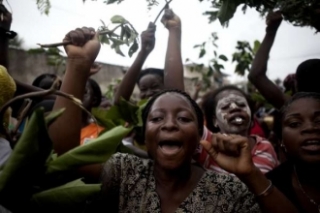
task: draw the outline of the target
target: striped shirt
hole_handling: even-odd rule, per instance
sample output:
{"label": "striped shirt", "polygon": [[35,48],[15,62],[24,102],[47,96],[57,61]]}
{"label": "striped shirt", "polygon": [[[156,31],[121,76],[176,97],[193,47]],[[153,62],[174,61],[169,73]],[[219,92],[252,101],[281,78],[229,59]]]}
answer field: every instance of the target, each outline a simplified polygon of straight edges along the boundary
{"label": "striped shirt", "polygon": [[[251,135],[255,140],[256,142],[251,152],[253,162],[257,168],[259,168],[262,173],[266,173],[274,169],[279,163],[274,149],[272,145],[269,141],[265,139],[255,135]],[[203,147],[200,144],[195,153],[194,160],[201,164],[204,168],[215,171],[221,173],[228,173],[228,172],[219,167],[217,163],[212,159]],[[212,141],[212,134],[205,126],[203,135],[201,140]]]}

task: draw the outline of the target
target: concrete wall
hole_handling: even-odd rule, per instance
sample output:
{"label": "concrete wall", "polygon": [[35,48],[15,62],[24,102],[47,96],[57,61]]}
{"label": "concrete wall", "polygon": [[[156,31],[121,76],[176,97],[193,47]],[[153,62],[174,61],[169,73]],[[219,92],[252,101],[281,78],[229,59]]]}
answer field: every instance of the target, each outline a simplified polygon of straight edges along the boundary
{"label": "concrete wall", "polygon": [[[23,82],[31,84],[36,77],[44,73],[49,73],[58,75],[63,76],[64,70],[63,66],[59,67],[55,67],[47,65],[47,58],[44,53],[38,54],[31,54],[23,50],[15,49],[9,49],[9,57],[10,63],[8,72],[16,79]],[[127,68],[119,65],[108,64],[104,63],[99,63],[103,66],[99,73],[93,76],[93,77],[99,84],[104,93],[107,89],[108,85],[117,79],[121,79],[126,72]],[[193,82],[190,79],[196,76],[190,76],[188,69],[186,68],[185,72],[186,76],[185,79],[185,83],[186,91],[193,95],[194,92]],[[138,93],[138,89],[136,88],[134,93]]]}

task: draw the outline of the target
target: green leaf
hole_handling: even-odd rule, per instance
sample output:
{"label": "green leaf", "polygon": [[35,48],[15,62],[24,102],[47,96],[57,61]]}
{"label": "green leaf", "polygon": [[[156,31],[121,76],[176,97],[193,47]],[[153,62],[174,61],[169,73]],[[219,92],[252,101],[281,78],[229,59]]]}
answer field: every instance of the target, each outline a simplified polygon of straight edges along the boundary
{"label": "green leaf", "polygon": [[126,128],[122,126],[119,126],[112,129],[93,140],[89,143],[75,148],[64,154],[60,156],[55,160],[51,161],[47,166],[47,173],[51,174],[56,172],[69,171],[82,166],[93,164],[103,163],[107,161],[122,145],[122,139],[129,134],[132,130],[132,128]]}
{"label": "green leaf", "polygon": [[34,195],[31,200],[31,209],[36,212],[82,212],[86,205],[88,200],[91,200],[99,194],[101,188],[101,184],[86,184],[80,180],[76,180],[71,182],[64,185],[41,192]]}
{"label": "green leaf", "polygon": [[261,45],[260,41],[256,40],[254,43],[253,52],[254,56],[256,54]]}
{"label": "green leaf", "polygon": [[124,57],[125,57],[125,56],[122,51],[121,52],[120,46],[116,46],[115,49],[116,53]]}
{"label": "green leaf", "polygon": [[[46,123],[44,119],[44,109],[36,109],[24,130],[20,139],[19,140],[0,175],[0,204],[6,207],[14,212],[24,209],[33,192],[33,186],[37,184],[41,180],[44,175],[46,162],[52,150],[52,144],[46,128]],[[49,123],[57,117],[51,116],[47,118],[47,122]]]}
{"label": "green leaf", "polygon": [[223,1],[223,2],[219,12],[219,20],[221,24],[221,25],[226,26],[229,20],[233,17],[235,13],[237,8],[241,3],[240,1],[230,0],[227,0]]}
{"label": "green leaf", "polygon": [[128,53],[129,57],[133,57],[131,56],[138,50],[139,46],[137,42],[135,41],[131,47],[130,48]]}
{"label": "green leaf", "polygon": [[112,4],[118,1],[119,0],[106,0],[108,1],[104,1],[104,3],[108,4]]}
{"label": "green leaf", "polygon": [[220,59],[224,61],[228,61],[228,58],[224,55],[220,55],[219,58]]}
{"label": "green leaf", "polygon": [[205,49],[201,49],[199,56],[199,58],[201,58],[206,54],[206,50]]}
{"label": "green leaf", "polygon": [[38,10],[39,10],[41,14],[44,14],[48,15],[51,7],[50,0],[37,0],[36,2]]}
{"label": "green leaf", "polygon": [[116,15],[111,18],[111,22],[114,24],[125,24],[129,22],[123,17],[119,15]]}

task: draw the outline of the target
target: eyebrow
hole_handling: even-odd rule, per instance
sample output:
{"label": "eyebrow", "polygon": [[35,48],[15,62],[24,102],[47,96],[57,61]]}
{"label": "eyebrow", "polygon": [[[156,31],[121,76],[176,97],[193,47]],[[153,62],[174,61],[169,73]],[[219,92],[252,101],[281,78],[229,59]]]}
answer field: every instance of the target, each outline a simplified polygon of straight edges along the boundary
{"label": "eyebrow", "polygon": [[[298,117],[302,115],[299,113],[292,113],[294,114],[289,114],[284,117],[286,118],[290,117],[288,118],[293,117]],[[313,116],[317,116],[320,115],[320,111],[317,111],[313,113]]]}

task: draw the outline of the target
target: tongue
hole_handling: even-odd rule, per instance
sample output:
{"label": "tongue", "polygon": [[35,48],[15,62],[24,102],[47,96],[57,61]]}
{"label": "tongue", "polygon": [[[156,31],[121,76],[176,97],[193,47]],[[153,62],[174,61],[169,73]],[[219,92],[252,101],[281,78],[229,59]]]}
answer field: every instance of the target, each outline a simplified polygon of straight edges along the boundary
{"label": "tongue", "polygon": [[167,155],[173,155],[179,152],[180,148],[179,146],[173,145],[162,145],[161,148],[162,152]]}

